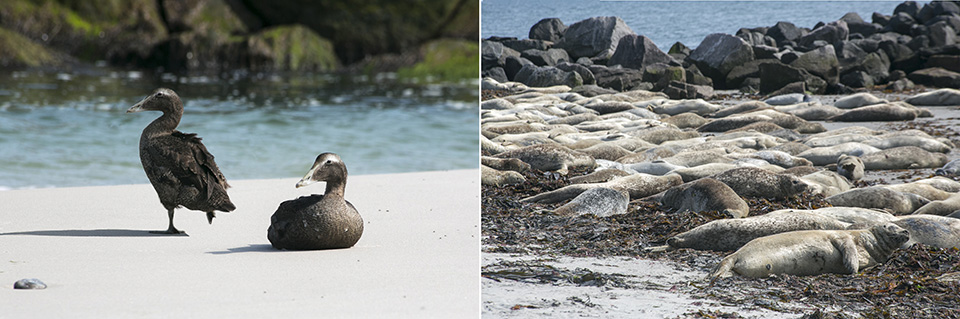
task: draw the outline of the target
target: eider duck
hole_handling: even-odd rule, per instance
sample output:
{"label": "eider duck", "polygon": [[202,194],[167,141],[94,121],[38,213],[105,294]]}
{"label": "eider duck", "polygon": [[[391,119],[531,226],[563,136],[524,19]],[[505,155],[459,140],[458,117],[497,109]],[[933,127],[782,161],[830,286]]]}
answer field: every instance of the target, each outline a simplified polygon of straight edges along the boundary
{"label": "eider duck", "polygon": [[360,215],[352,204],[344,199],[344,193],[347,175],[347,168],[336,153],[323,153],[318,156],[309,172],[295,186],[299,188],[320,181],[326,181],[326,189],[323,195],[316,194],[282,202],[271,218],[271,224],[267,231],[267,238],[276,249],[299,250],[314,250],[352,247],[359,239],[363,231],[363,222]]}
{"label": "eider duck", "polygon": [[141,163],[148,178],[158,194],[161,203],[167,210],[169,225],[167,230],[151,233],[172,234],[184,233],[173,226],[174,209],[181,206],[186,208],[205,212],[209,223],[212,223],[216,211],[230,212],[236,208],[228,196],[226,190],[229,186],[214,160],[214,156],[209,152],[195,133],[185,133],[175,130],[181,119],[184,110],[182,101],[174,91],[166,88],[159,88],[129,109],[127,113],[146,111],[159,111],[163,114],[147,126],[142,132],[139,144]]}

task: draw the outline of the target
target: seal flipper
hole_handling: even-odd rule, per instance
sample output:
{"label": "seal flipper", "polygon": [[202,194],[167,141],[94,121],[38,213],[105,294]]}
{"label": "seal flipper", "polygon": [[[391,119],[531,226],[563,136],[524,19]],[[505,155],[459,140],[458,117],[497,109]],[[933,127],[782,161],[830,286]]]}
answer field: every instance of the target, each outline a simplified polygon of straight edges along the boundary
{"label": "seal flipper", "polygon": [[859,269],[859,262],[857,246],[853,238],[848,238],[840,242],[838,246],[836,242],[835,244],[840,253],[843,258],[843,262],[845,270],[850,274],[857,274]]}

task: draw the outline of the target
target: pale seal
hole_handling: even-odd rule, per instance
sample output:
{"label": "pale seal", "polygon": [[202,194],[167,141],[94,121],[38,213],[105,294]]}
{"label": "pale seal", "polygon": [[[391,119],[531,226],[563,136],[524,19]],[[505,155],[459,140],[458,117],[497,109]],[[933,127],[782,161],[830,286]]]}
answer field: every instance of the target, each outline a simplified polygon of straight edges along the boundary
{"label": "pale seal", "polygon": [[703,125],[708,122],[708,120],[694,113],[682,113],[677,115],[666,118],[661,120],[662,122],[671,124],[681,129],[688,128],[696,128]]}
{"label": "pale seal", "polygon": [[942,142],[932,138],[924,136],[912,135],[884,135],[877,138],[863,141],[864,144],[879,148],[880,149],[887,149],[905,146],[913,146],[918,147],[926,151],[930,152],[949,153],[952,149],[952,147]]}
{"label": "pale seal", "polygon": [[874,147],[866,145],[862,143],[854,142],[849,142],[827,147],[818,147],[809,149],[798,154],[796,156],[810,160],[814,165],[821,166],[836,163],[841,155],[851,155],[863,158],[864,155],[880,151],[880,150]]}
{"label": "pale seal", "polygon": [[908,103],[918,106],[953,106],[960,105],[960,90],[947,88],[940,89],[915,95],[905,100]]}
{"label": "pale seal", "polygon": [[888,101],[877,97],[869,93],[865,92],[861,92],[843,97],[834,102],[834,106],[841,109],[853,109],[861,107],[866,106],[883,103],[887,103]]}
{"label": "pale seal", "polygon": [[841,230],[846,228],[849,224],[841,222],[833,218],[803,210],[788,210],[775,211],[763,215],[734,219],[721,219],[712,221],[672,237],[667,240],[668,249],[690,248],[697,250],[732,251],[738,249],[753,239],[780,233],[801,230]]}
{"label": "pale seal", "polygon": [[847,274],[855,274],[864,269],[885,262],[893,252],[910,239],[910,235],[908,231],[892,223],[886,223],[862,230],[812,230],[789,232],[755,239],[722,260],[716,269],[710,276],[715,279],[737,275],[757,278],[766,277],[772,274],[788,274],[802,276],[828,273]]}
{"label": "pale seal", "polygon": [[913,212],[916,215],[932,215],[945,216],[950,214],[957,210],[960,210],[960,193],[954,194],[947,198],[942,200],[932,201]]}
{"label": "pale seal", "polygon": [[631,175],[632,173],[616,168],[609,168],[605,169],[601,169],[597,170],[592,173],[586,175],[571,177],[568,181],[572,184],[595,183],[607,182],[616,178]]}
{"label": "pale seal", "polygon": [[481,164],[488,167],[499,170],[507,170],[522,173],[530,170],[532,166],[518,159],[514,158],[498,158],[486,156],[481,156]]}
{"label": "pale seal", "polygon": [[954,159],[947,163],[942,167],[937,169],[935,172],[936,175],[941,176],[957,176],[960,171],[960,159]]}
{"label": "pale seal", "polygon": [[503,171],[492,168],[485,165],[481,165],[481,184],[491,186],[500,186],[520,184],[526,181],[524,176],[517,172],[509,170]]}
{"label": "pale seal", "polygon": [[761,101],[748,101],[739,104],[723,108],[713,113],[707,115],[706,117],[713,118],[720,118],[725,117],[736,114],[740,114],[758,110],[769,109],[773,107]]}
{"label": "pale seal", "polygon": [[737,165],[729,163],[709,163],[697,166],[678,168],[670,172],[681,176],[684,182],[691,182],[706,177],[718,174],[738,167]]}
{"label": "pale seal", "polygon": [[826,197],[832,196],[849,190],[853,188],[853,186],[848,179],[832,171],[819,171],[801,176],[800,178],[812,186],[817,190],[813,193],[819,193]]}
{"label": "pale seal", "polygon": [[828,120],[839,122],[855,122],[878,121],[907,121],[917,119],[919,110],[913,107],[901,105],[898,101],[893,103],[888,103],[865,106],[847,111],[842,114],[833,117]]}
{"label": "pale seal", "polygon": [[786,94],[774,96],[766,99],[764,102],[770,105],[778,106],[781,105],[789,105],[812,101],[811,100],[811,96],[801,93],[789,93],[791,94]]}
{"label": "pale seal", "polygon": [[694,100],[669,100],[659,105],[651,105],[650,108],[653,112],[660,114],[676,115],[683,113],[694,113],[700,115],[704,115],[718,111],[722,108],[720,105],[709,103],[701,99],[696,99]]}
{"label": "pale seal", "polygon": [[931,201],[944,200],[950,197],[953,194],[939,189],[931,185],[922,183],[905,183],[901,184],[882,185],[886,188],[901,192],[915,194]]}
{"label": "pale seal", "polygon": [[753,167],[739,167],[711,176],[715,179],[728,185],[741,196],[748,197],[759,197],[777,199],[787,198],[801,193],[807,190],[808,184],[795,176],[787,174],[775,174],[759,168]]}
{"label": "pale seal", "polygon": [[884,187],[872,186],[873,187],[857,188],[826,198],[824,200],[834,206],[886,209],[897,215],[909,214],[928,203],[929,201],[922,197],[914,194],[898,192]]}
{"label": "pale seal", "polygon": [[563,146],[550,144],[529,146],[496,154],[494,157],[501,158],[516,158],[531,165],[532,169],[543,171],[556,171],[565,175],[569,168],[575,168],[580,167],[591,168],[595,166],[595,160],[591,157],[581,152],[571,150]]}
{"label": "pale seal", "polygon": [[598,217],[604,217],[613,215],[626,213],[629,202],[629,195],[622,191],[604,187],[598,187],[584,191],[568,203],[554,210],[554,213],[563,216],[576,216],[588,214],[592,214]]}
{"label": "pale seal", "polygon": [[724,214],[732,218],[739,218],[746,217],[749,213],[749,207],[747,203],[733,191],[730,187],[725,184],[710,178],[705,178],[670,188],[664,193],[660,199],[660,203],[666,207],[679,211],[692,211],[696,212],[711,211],[716,211]]}

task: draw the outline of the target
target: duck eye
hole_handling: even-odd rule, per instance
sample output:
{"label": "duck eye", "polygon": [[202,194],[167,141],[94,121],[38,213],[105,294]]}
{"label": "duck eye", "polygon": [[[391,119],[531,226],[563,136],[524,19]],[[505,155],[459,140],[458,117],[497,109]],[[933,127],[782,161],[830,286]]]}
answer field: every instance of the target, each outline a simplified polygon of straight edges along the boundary
{"label": "duck eye", "polygon": [[324,163],[327,165],[331,164],[333,162],[330,160],[328,160]]}
{"label": "duck eye", "polygon": [[156,97],[162,97],[163,95],[163,93],[161,92],[157,92],[156,95]]}

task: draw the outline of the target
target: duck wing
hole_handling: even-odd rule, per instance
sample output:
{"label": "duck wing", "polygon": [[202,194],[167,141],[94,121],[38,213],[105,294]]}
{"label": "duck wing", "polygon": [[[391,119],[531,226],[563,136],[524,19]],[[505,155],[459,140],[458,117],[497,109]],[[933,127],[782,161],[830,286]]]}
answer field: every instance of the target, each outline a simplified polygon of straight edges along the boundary
{"label": "duck wing", "polygon": [[174,133],[168,136],[158,137],[153,140],[153,147],[146,147],[146,153],[151,159],[152,166],[145,168],[155,176],[159,176],[162,181],[179,186],[190,186],[197,189],[208,198],[212,196],[215,185],[225,188],[230,187],[214,161],[213,155],[209,153],[196,134],[186,134],[175,130]]}

